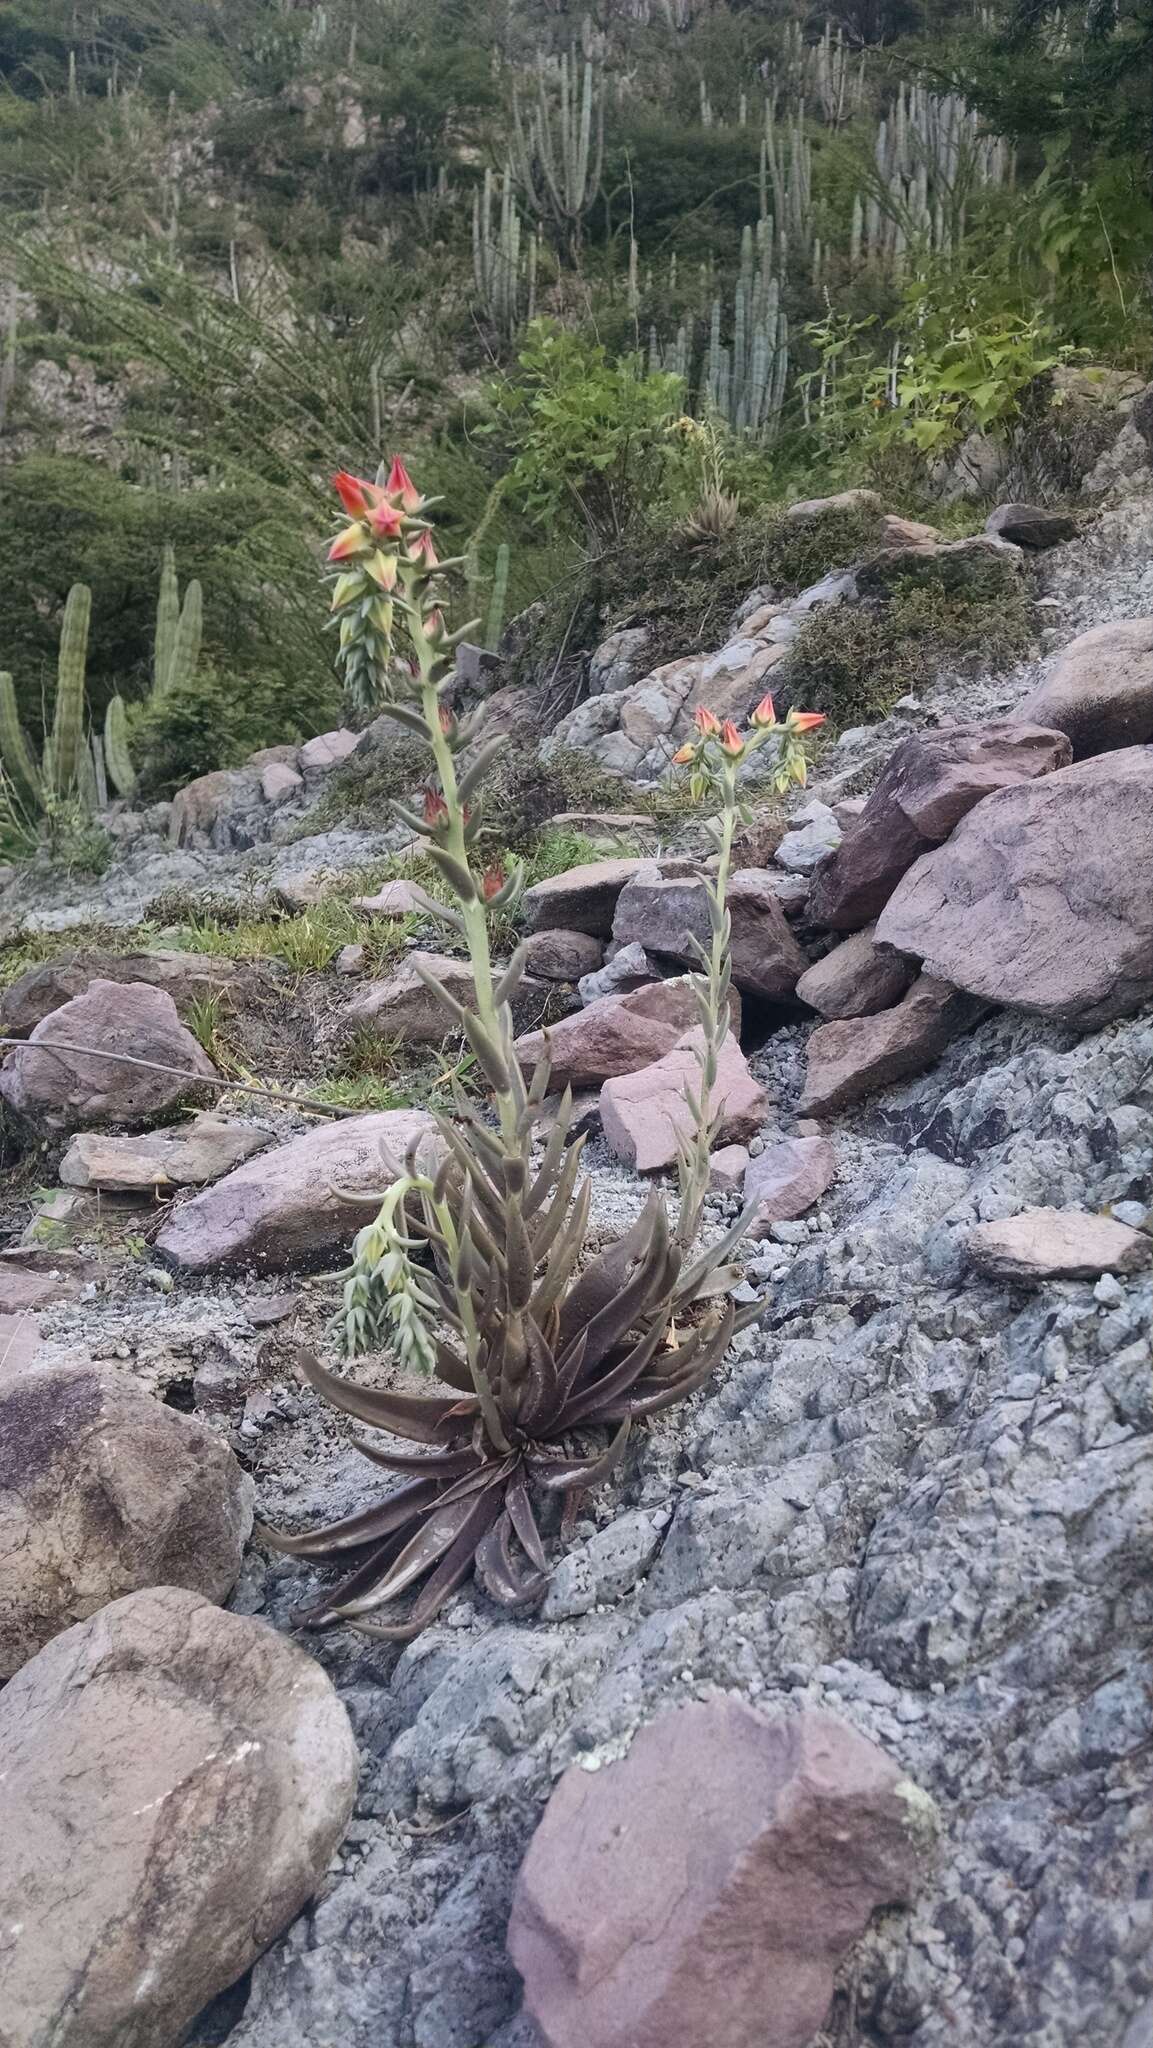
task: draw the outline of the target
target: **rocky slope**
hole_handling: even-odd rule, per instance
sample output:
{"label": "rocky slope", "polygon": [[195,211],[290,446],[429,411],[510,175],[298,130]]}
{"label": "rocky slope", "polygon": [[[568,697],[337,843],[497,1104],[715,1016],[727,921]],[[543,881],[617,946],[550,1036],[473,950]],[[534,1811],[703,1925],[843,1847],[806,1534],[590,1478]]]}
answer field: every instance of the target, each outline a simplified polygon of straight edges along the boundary
{"label": "rocky slope", "polygon": [[[621,1480],[588,1499],[536,1615],[507,1620],[473,1587],[405,1649],[342,1631],[296,1637],[324,1666],[350,1715],[363,1759],[355,1815],[321,1891],[241,1982],[202,2014],[191,2041],[259,2048],[541,2048],[504,1943],[515,1877],[557,1778],[572,1761],[604,1767],[660,1709],[726,1692],[767,1711],[830,1710],[880,1747],[937,1805],[943,1845],[913,1905],[880,1913],[841,1970],[825,2036],[841,2048],[1144,2047],[1153,2028],[1153,1891],[1149,1870],[1153,1712],[1148,1544],[1153,1488],[1150,1267],[1109,1247],[1073,1278],[1041,1221],[1025,1247],[996,1228],[1033,1210],[1112,1212],[1117,1232],[1133,1237],[1153,1202],[1153,1013],[1134,981],[1117,1016],[1080,999],[1031,1016],[982,987],[936,1046],[936,1064],[819,1118],[832,1169],[747,1246],[744,1293],[765,1305],[713,1386],[634,1445]],[[171,1261],[42,1308],[43,1357],[108,1360],[221,1434],[255,1476],[259,1514],[305,1525],[359,1509],[378,1489],[341,1428],[297,1382],[295,1340],[325,1341],[332,1285],[299,1273],[299,1239],[255,1275],[244,1254],[269,1247],[279,1153],[243,1165],[245,1200],[225,1220],[242,1252]],[[1049,656],[1091,626],[1153,614],[1153,503],[1121,504],[1045,560],[1042,618]],[[818,797],[830,807],[871,791],[898,744],[966,722],[1002,719],[1043,686],[1051,665],[995,678],[942,677],[881,725],[845,734],[821,765]],[[846,1022],[794,1014],[747,1058],[770,1105],[753,1152],[793,1139],[815,1033],[850,1032],[850,1047],[924,986],[926,977]],[[265,1554],[251,1547],[228,1605],[292,1634],[313,1568]],[[1142,850],[1102,803],[1080,825],[1063,902],[1077,913],[1078,869],[1139,874]],[[591,1144],[597,1222],[614,1233],[638,1211],[644,1186],[598,1137]],[[99,885],[43,907],[54,923],[140,903],[132,856]],[[196,850],[197,877],[231,884],[251,854]],[[242,1113],[282,1141],[307,1128],[291,1109]],[[348,1214],[328,1217],[308,1251],[333,1257]],[[286,849],[301,869],[339,863],[338,834],[326,833],[322,858]],[[1084,772],[1053,758],[1027,792]],[[1130,903],[1127,946],[1140,955],[1146,906]],[[195,1238],[193,1202],[166,1230]],[[1002,787],[968,816],[1022,798]],[[963,828],[952,819],[940,836],[952,859]],[[1105,761],[1149,752],[1149,732]],[[1153,939],[1138,964],[1153,985]],[[717,1193],[717,1223],[737,1198]]]}

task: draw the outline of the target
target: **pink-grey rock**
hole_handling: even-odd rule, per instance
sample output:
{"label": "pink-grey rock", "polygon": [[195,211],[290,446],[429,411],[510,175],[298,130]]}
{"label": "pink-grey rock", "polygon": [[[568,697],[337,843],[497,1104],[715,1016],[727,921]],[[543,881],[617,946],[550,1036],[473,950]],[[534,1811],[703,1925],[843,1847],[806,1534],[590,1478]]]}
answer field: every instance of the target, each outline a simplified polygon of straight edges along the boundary
{"label": "pink-grey rock", "polygon": [[353,753],[359,743],[360,735],[347,729],[338,729],[317,736],[305,743],[299,750],[297,758],[300,771],[306,778],[327,772]]}
{"label": "pink-grey rock", "polygon": [[368,916],[386,918],[402,918],[427,912],[430,901],[428,894],[417,884],[403,877],[385,882],[375,894],[351,898],[351,908]]}
{"label": "pink-grey rock", "polygon": [[1109,1216],[1041,1207],[1024,1211],[1011,1218],[978,1224],[968,1235],[968,1252],[973,1265],[988,1276],[1022,1283],[1096,1278],[1105,1273],[1132,1274],[1153,1264],[1153,1236],[1130,1227]]}
{"label": "pink-grey rock", "polygon": [[201,1186],[220,1177],[272,1144],[272,1134],[204,1112],[182,1125],[129,1137],[100,1133],[77,1133],[72,1139],[59,1168],[59,1178],[64,1186],[128,1193],[175,1186]]}
{"label": "pink-grey rock", "polygon": [[1075,539],[1078,529],[1076,519],[1069,514],[1022,503],[1006,503],[997,506],[986,519],[985,531],[1031,551],[1042,550]]}
{"label": "pink-grey rock", "polygon": [[709,1187],[712,1192],[739,1193],[743,1185],[746,1171],[750,1163],[750,1155],[745,1145],[729,1144],[719,1148],[710,1155]]}
{"label": "pink-grey rock", "polygon": [[39,1325],[34,1315],[26,1313],[0,1313],[0,1386],[37,1365],[40,1340]]}
{"label": "pink-grey rock", "polygon": [[[202,1080],[217,1079],[216,1071],[197,1039],[182,1025],[170,994],[148,985],[97,979],[85,991],[42,1019],[25,1043],[10,1051],[0,1071],[0,1093],[14,1111],[58,1131],[88,1124],[135,1125],[170,1110]],[[116,1052],[176,1070],[175,1075],[101,1056]],[[64,1051],[65,1045],[100,1047],[101,1053]]]}
{"label": "pink-grey rock", "polygon": [[527,972],[546,980],[573,983],[601,968],[604,958],[604,942],[588,933],[552,928],[530,934],[525,941]]}
{"label": "pink-grey rock", "polygon": [[1055,728],[1069,737],[1076,760],[1153,741],[1153,616],[1136,619],[1110,621],[1079,636],[1061,652],[1045,680],[1019,705],[1016,716]]}
{"label": "pink-grey rock", "polygon": [[79,1299],[86,1286],[101,1277],[102,1269],[97,1262],[71,1249],[30,1245],[12,1248],[0,1253],[0,1318],[35,1312],[56,1302]]}
{"label": "pink-grey rock", "polygon": [[850,935],[802,975],[795,989],[798,997],[828,1020],[868,1015],[890,1008],[899,1002],[915,978],[918,969],[893,952],[879,952],[873,942],[874,924]]}
{"label": "pink-grey rock", "polygon": [[744,1180],[745,1205],[755,1200],[758,1208],[748,1231],[752,1239],[766,1236],[773,1224],[798,1218],[830,1188],[838,1171],[833,1147],[823,1136],[800,1136],[783,1139],[750,1160]]}
{"label": "pink-grey rock", "polygon": [[202,1422],[168,1407],[124,1375],[88,1364],[47,1366],[0,1383],[0,1679],[8,1678],[51,1638],[124,1594],[159,1584],[182,1586],[215,1601],[224,1601],[237,1578],[253,1515],[254,1486],[222,1439]]}
{"label": "pink-grey rock", "polygon": [[453,1019],[421,977],[418,967],[433,975],[455,1000],[469,1009],[475,1004],[475,992],[470,966],[459,958],[416,950],[400,961],[381,981],[371,983],[342,1012],[345,1026],[370,1027],[384,1037],[397,1037],[406,1042],[439,1044],[455,1029]]}
{"label": "pink-grey rock", "polygon": [[0,1749],[4,1757],[0,1830],[0,2026],[6,2048],[174,2048],[204,2005],[244,1973],[314,1894],[347,1827],[356,1790],[358,1757],[346,1710],[317,1662],[264,1622],[225,1612],[188,1590],[166,1586],[130,1594],[59,1636],[19,1672],[0,1696]]}
{"label": "pink-grey rock", "polygon": [[997,790],[1052,773],[1069,763],[1069,743],[1061,733],[1015,719],[954,726],[918,735],[901,743],[889,760],[857,823],[847,832],[839,848],[816,869],[808,909],[812,922],[837,930],[855,931],[875,919],[908,869],[931,846],[943,841],[974,806]]}
{"label": "pink-grey rock", "polygon": [[343,976],[352,977],[360,975],[364,970],[367,958],[367,952],[364,945],[356,942],[343,945],[338,951],[333,961],[334,970]]}
{"label": "pink-grey rock", "polygon": [[[599,1094],[603,1135],[613,1155],[638,1172],[658,1171],[675,1163],[680,1141],[691,1133],[694,1121],[685,1094],[686,1087],[699,1088],[701,1075],[696,1051],[701,1035],[693,1030],[654,1064],[606,1081]],[[709,1115],[721,1117],[717,1138],[722,1143],[738,1143],[755,1135],[763,1123],[767,1108],[766,1092],[754,1080],[732,1033],[725,1036],[719,1053],[717,1079],[709,1099]]]}
{"label": "pink-grey rock", "polygon": [[930,525],[885,512],[879,523],[877,536],[880,543],[886,547],[936,542],[942,541],[944,537],[939,530]]}
{"label": "pink-grey rock", "polygon": [[925,972],[987,1000],[1090,1028],[1131,1012],[1153,997],[1153,748],[1134,747],[1079,762],[1039,781],[999,792],[972,811],[945,845],[923,857],[901,883],[877,925],[876,942],[923,960]]}
{"label": "pink-grey rock", "polygon": [[934,1062],[952,1040],[973,1025],[988,1006],[942,981],[922,974],[896,1007],[869,1017],[840,1020],[821,1025],[811,1033],[807,1046],[807,1074],[799,1110],[802,1115],[819,1116],[844,1108],[883,1087],[918,1073]]}
{"label": "pink-grey rock", "polygon": [[[265,1270],[291,1270],[346,1251],[352,1235],[378,1212],[380,1191],[395,1175],[413,1138],[421,1141],[421,1158],[432,1166],[441,1155],[432,1116],[414,1108],[378,1112],[321,1125],[271,1152],[252,1159],[194,1197],[174,1206],[157,1238],[157,1250],[173,1266],[192,1273],[250,1264]],[[337,1189],[355,1199],[343,1200]]]}
{"label": "pink-grey rock", "polygon": [[775,855],[777,864],[790,873],[810,874],[824,857],[836,850],[843,836],[842,828],[833,810],[814,797],[792,816],[789,829],[782,837]]}
{"label": "pink-grey rock", "polygon": [[876,1908],[911,1900],[934,1848],[935,1816],[931,1805],[877,1746],[835,1716],[813,1708],[771,1719],[732,1697],[718,1697],[667,1711],[641,1730],[625,1758],[593,1773],[571,1764],[553,1793],[517,1879],[508,1938],[510,1953],[525,1982],[525,2003],[547,2048],[807,2048],[829,2012],[836,1969]]}
{"label": "pink-grey rock", "polygon": [[171,950],[121,955],[84,951],[62,955],[29,969],[11,983],[0,998],[0,1034],[26,1037],[43,1019],[72,999],[85,993],[94,980],[147,984],[167,990],[182,1015],[193,1002],[222,993],[239,980],[244,972],[239,963],[227,959]]}
{"label": "pink-grey rock", "polygon": [[[777,893],[764,870],[750,868],[733,874],[726,897],[732,928],[731,952],[734,985],[743,993],[772,1001],[789,1000],[807,963],[789,927]],[[708,946],[711,931],[705,880],[699,875],[663,877],[652,864],[637,873],[620,895],[612,931],[617,944],[639,943],[651,952],[695,966],[700,958],[694,943]]]}
{"label": "pink-grey rock", "polygon": [[625,996],[607,996],[541,1030],[523,1034],[514,1042],[518,1061],[525,1074],[531,1074],[542,1059],[548,1058],[553,1089],[598,1087],[609,1077],[630,1074],[660,1059],[696,1021],[697,1013],[688,980],[680,979],[647,984]]}
{"label": "pink-grey rock", "polygon": [[304,781],[300,773],[286,762],[271,761],[260,770],[261,792],[266,802],[277,805],[292,797],[304,787]]}

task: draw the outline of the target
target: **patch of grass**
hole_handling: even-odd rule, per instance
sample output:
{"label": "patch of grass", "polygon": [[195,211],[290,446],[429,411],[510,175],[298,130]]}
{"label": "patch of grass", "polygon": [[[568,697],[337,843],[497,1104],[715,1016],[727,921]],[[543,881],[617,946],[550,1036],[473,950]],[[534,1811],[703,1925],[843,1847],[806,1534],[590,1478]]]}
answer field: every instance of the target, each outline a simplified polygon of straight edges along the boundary
{"label": "patch of grass", "polygon": [[817,610],[781,668],[781,702],[824,712],[836,730],[881,719],[903,695],[923,690],[940,668],[952,664],[979,664],[993,671],[1009,666],[1030,643],[1032,632],[1025,595],[1019,588],[980,598],[909,586],[897,590],[889,602],[860,604]]}

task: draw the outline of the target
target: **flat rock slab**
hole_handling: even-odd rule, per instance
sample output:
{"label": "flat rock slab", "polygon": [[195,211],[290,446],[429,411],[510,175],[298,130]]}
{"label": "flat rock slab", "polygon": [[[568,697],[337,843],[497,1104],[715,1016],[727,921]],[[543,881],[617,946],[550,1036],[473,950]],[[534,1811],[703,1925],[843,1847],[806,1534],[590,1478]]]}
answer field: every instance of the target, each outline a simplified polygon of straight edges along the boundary
{"label": "flat rock slab", "polygon": [[431,900],[426,891],[404,877],[385,882],[375,894],[351,898],[351,907],[363,915],[388,919],[399,919],[427,912]]}
{"label": "flat rock slab", "polygon": [[821,1136],[804,1136],[785,1139],[767,1148],[747,1166],[743,1190],[745,1203],[757,1202],[757,1211],[747,1234],[753,1239],[767,1236],[773,1224],[798,1218],[818,1200],[834,1182],[837,1172],[836,1154],[828,1140]]}
{"label": "flat rock slab", "polygon": [[[662,1059],[640,1071],[606,1081],[599,1094],[603,1136],[615,1156],[638,1172],[658,1171],[674,1164],[680,1141],[691,1133],[694,1120],[685,1096],[686,1087],[699,1089],[702,1077],[694,1048],[700,1035],[694,1032],[677,1043]],[[758,1133],[768,1108],[766,1093],[753,1079],[737,1042],[729,1033],[719,1051],[717,1080],[709,1098],[710,1115],[720,1115],[719,1140],[736,1144]]]}
{"label": "flat rock slab", "polygon": [[[555,928],[580,931],[607,940],[612,934],[614,910],[622,890],[640,869],[654,865],[651,861],[638,857],[617,857],[584,864],[535,884],[525,891],[522,902],[526,926],[531,932]],[[677,860],[657,864],[665,875],[692,871],[692,863]]]}
{"label": "flat rock slab", "polygon": [[1023,1282],[1096,1278],[1106,1273],[1127,1274],[1142,1270],[1153,1263],[1153,1237],[1104,1215],[1037,1207],[1005,1220],[981,1223],[971,1231],[968,1241],[969,1255],[976,1269],[992,1277]]}
{"label": "flat rock slab", "polygon": [[923,961],[925,973],[991,1001],[1089,1028],[1132,1012],[1153,995],[1153,748],[1136,747],[1095,757],[1019,787],[1001,790],[968,814],[947,844],[920,859],[900,884],[877,924],[877,942]]}
{"label": "flat rock slab", "polygon": [[952,1040],[977,1022],[987,1006],[944,982],[922,974],[897,1006],[873,1016],[829,1022],[812,1031],[807,1044],[807,1076],[798,1112],[803,1116],[820,1116],[847,1107],[879,1089],[920,1072],[938,1058]]}
{"label": "flat rock slab", "polygon": [[51,1638],[120,1596],[157,1583],[185,1587],[212,1600],[224,1600],[235,1582],[252,1523],[254,1488],[223,1440],[200,1421],[163,1404],[125,1375],[87,1364],[43,1367],[0,1382],[0,1678],[8,1678]]}
{"label": "flat rock slab", "polygon": [[39,1325],[31,1314],[0,1313],[0,1386],[33,1367],[37,1358],[40,1341]]}
{"label": "flat rock slab", "polygon": [[966,814],[994,792],[1048,774],[1068,764],[1071,747],[1062,733],[1016,719],[959,725],[909,738],[894,751],[856,824],[849,829],[837,850],[817,868],[807,910],[812,922],[837,930],[854,931],[874,921],[907,870],[931,847],[946,839]]}
{"label": "flat rock slab", "polygon": [[224,1612],[191,1592],[165,1586],[119,1599],[59,1637],[22,1669],[0,1696],[0,1925],[20,1933],[0,1946],[0,2011],[7,2048],[171,2048],[206,2003],[242,1974],[313,1895],[348,1824],[357,1780],[357,1751],[344,1707],[315,1660],[262,1622]]}
{"label": "flat rock slab", "polygon": [[518,1877],[508,1935],[509,1951],[525,1982],[525,2002],[548,2048],[806,2048],[828,2012],[837,1965],[877,1907],[912,1897],[933,1840],[933,1809],[876,1745],[833,1716],[813,1709],[772,1719],[729,1697],[667,1711],[641,1730],[624,1759],[594,1773],[572,1764],[553,1793]]}
{"label": "flat rock slab", "polygon": [[1054,727],[1068,736],[1077,760],[1115,749],[1153,741],[1153,616],[1130,620],[1110,621],[1079,636],[1061,652],[1045,680],[1018,706],[1018,717]]}
{"label": "flat rock slab", "polygon": [[837,849],[843,836],[842,828],[833,810],[815,798],[810,800],[791,818],[789,830],[782,836],[775,854],[777,864],[789,873],[810,874],[821,860]]}
{"label": "flat rock slab", "polygon": [[175,1268],[196,1273],[251,1263],[267,1271],[307,1267],[347,1249],[354,1233],[377,1213],[381,1191],[394,1177],[412,1140],[421,1140],[421,1156],[431,1165],[439,1156],[440,1144],[432,1117],[421,1111],[403,1108],[325,1124],[240,1166],[212,1186],[174,1208],[156,1239],[157,1249]]}
{"label": "flat rock slab", "polygon": [[802,975],[796,988],[797,997],[829,1020],[869,1015],[896,1006],[916,977],[916,967],[895,953],[879,951],[873,942],[874,924],[850,935]]}
{"label": "flat rock slab", "polygon": [[[181,1022],[171,995],[150,985],[97,979],[81,994],[54,1011],[35,1027],[26,1043],[10,1051],[0,1071],[0,1093],[14,1110],[53,1129],[72,1130],[87,1123],[133,1126],[168,1111],[193,1090],[198,1080],[219,1078],[199,1042]],[[65,1051],[64,1046],[90,1047],[155,1062],[173,1074],[102,1057],[98,1053]]]}
{"label": "flat rock slab", "polygon": [[30,969],[11,983],[0,998],[0,1035],[27,1037],[43,1019],[76,997],[85,993],[94,980],[144,983],[167,990],[182,1013],[191,1002],[216,994],[235,984],[244,975],[244,964],[212,955],[159,950],[121,955],[83,951],[63,955]]}
{"label": "flat rock slab", "polygon": [[78,1299],[87,1284],[98,1277],[103,1270],[97,1263],[72,1250],[30,1246],[21,1246],[0,1253],[0,1316],[8,1317],[36,1311],[55,1302]]}
{"label": "flat rock slab", "polygon": [[123,1193],[143,1192],[161,1187],[206,1185],[271,1145],[270,1134],[205,1113],[194,1118],[185,1125],[128,1138],[99,1133],[78,1133],[72,1139],[59,1168],[59,1178],[65,1186]]}

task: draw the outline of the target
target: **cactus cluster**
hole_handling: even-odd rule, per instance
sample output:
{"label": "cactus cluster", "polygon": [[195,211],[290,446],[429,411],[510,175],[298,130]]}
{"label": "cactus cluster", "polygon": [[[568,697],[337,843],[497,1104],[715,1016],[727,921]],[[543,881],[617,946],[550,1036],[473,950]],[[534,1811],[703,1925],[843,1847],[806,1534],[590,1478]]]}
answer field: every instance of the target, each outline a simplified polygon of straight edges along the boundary
{"label": "cactus cluster", "polygon": [[472,226],[473,273],[476,296],[487,321],[505,341],[511,339],[522,323],[535,317],[536,280],[538,248],[535,230],[525,240],[516,201],[512,169],[507,165],[499,181],[490,169],[486,169],[482,186],[474,195]]}
{"label": "cactus cluster", "polygon": [[53,725],[39,758],[21,724],[12,674],[0,672],[0,758],[5,773],[23,803],[35,814],[50,814],[60,802],[82,791],[88,768],[95,779],[97,763],[88,753],[84,732],[85,677],[92,594],[86,585],[76,584],[71,588],[66,602],[59,649]]}
{"label": "cactus cluster", "polygon": [[967,206],[973,191],[1011,185],[1015,169],[1012,150],[1003,138],[982,132],[980,114],[957,95],[936,96],[920,85],[901,86],[889,114],[879,120],[874,144],[872,172],[865,193],[855,199],[850,235],[850,262],[868,262],[889,271],[897,280],[905,273],[912,254],[930,251],[947,256],[964,239]]}
{"label": "cactus cluster", "polygon": [[[197,579],[190,582],[181,603],[173,548],[164,546],[156,616],[151,701],[191,682],[199,658],[203,629],[203,588]],[[103,758],[107,775],[120,796],[131,797],[139,781],[129,750],[126,705],[118,694],[111,699],[106,710],[103,740]]]}
{"label": "cactus cluster", "polygon": [[773,273],[773,221],[763,215],[755,230],[747,226],[743,232],[739,273],[735,288],[731,344],[721,345],[722,307],[719,298],[713,302],[707,355],[702,383],[703,394],[711,408],[736,432],[756,438],[770,438],[776,429],[788,377],[788,321],[780,302],[780,285]]}
{"label": "cactus cluster", "polygon": [[[573,255],[579,246],[583,220],[599,195],[604,149],[604,92],[599,70],[587,59],[579,73],[575,53],[561,56],[552,68],[542,59],[536,70],[536,104],[526,116],[514,92],[512,113],[513,167],[527,204],[538,220],[553,222],[568,253]],[[555,70],[557,93],[555,102],[548,89],[549,68]]]}

